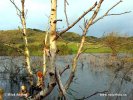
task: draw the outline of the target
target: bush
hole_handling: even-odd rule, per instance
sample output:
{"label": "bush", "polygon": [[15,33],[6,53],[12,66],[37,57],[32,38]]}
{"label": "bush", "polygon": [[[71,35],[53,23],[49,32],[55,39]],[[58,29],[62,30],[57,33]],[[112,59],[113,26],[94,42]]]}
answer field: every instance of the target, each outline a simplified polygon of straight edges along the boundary
{"label": "bush", "polygon": [[58,54],[61,55],[67,55],[72,54],[72,49],[70,47],[69,49],[67,45],[60,45],[58,46],[57,46],[59,50]]}

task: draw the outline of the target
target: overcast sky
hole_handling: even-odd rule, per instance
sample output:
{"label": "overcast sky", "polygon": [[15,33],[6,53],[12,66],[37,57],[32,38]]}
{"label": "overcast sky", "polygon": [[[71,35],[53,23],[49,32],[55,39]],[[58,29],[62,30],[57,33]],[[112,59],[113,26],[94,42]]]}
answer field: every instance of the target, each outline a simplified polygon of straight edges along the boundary
{"label": "overcast sky", "polygon": [[[133,36],[133,12],[131,12],[131,13],[119,16],[115,16],[107,17],[97,23],[91,27],[89,31],[88,30],[88,35],[98,36],[98,37],[103,35],[103,33],[111,32],[113,31],[118,32],[123,34],[127,34]],[[27,17],[27,27],[30,28],[35,28],[43,30],[46,30],[46,28],[48,24],[48,17],[50,14],[50,0],[25,0],[26,2],[26,9],[28,10]],[[1,0],[0,5],[0,30],[4,30],[17,29],[18,26],[21,26],[20,21],[17,15],[16,14],[16,10],[9,0]],[[69,6],[67,6],[67,14],[68,12],[69,23],[72,23],[77,18],[92,5],[93,5],[96,0],[68,0],[69,4]],[[133,5],[132,0],[123,0],[123,2],[110,12],[113,13],[119,13],[127,11],[133,11]],[[58,22],[58,30],[60,30],[66,27],[65,20],[64,11],[63,7],[64,7],[63,1],[65,0],[58,0],[58,19],[62,19],[63,20],[62,22]],[[114,4],[120,0],[104,0],[104,2],[101,9],[100,10],[99,16],[101,15],[109,8]],[[81,34],[82,31],[81,30],[78,25],[82,26],[83,22],[83,20],[81,20],[74,28],[69,31],[72,31]],[[21,7],[20,2],[22,0],[15,0],[16,4],[20,7]],[[92,13],[86,15],[85,19],[90,17]]]}

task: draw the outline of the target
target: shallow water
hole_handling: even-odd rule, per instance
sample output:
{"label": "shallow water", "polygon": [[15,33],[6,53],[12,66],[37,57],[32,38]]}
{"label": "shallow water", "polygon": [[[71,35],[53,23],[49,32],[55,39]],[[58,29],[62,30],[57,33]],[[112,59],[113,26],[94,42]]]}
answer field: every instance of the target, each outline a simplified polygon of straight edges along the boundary
{"label": "shallow water", "polygon": [[[85,54],[81,56],[78,63],[76,75],[74,81],[71,86],[67,94],[67,98],[70,100],[78,99],[83,97],[85,96],[86,97],[96,92],[100,92],[109,89],[113,79],[115,77],[116,73],[114,73],[113,69],[109,68],[106,67],[104,63],[105,63],[104,60],[106,59],[102,59],[97,57],[96,56],[102,56],[101,57],[105,56],[108,57],[108,54],[94,54],[97,55],[95,56],[93,56],[93,55]],[[19,100],[21,99],[16,96],[9,96],[8,92],[9,93],[18,93],[21,83],[17,84],[10,81],[10,78],[9,73],[4,73],[0,75],[0,87],[4,89],[5,93],[5,95],[4,100]],[[129,100],[129,96],[131,95],[133,87],[133,83],[128,81],[126,81],[124,80],[121,87],[120,87],[121,77],[117,77],[114,81],[110,91],[109,93],[115,94],[117,93],[122,94],[125,96],[121,96],[121,100]],[[18,66],[22,67],[23,63],[23,57],[18,57],[12,60],[9,59],[12,57],[0,57],[0,63],[1,71],[5,70],[5,67],[2,67],[5,65],[6,67],[10,67],[12,68],[7,68],[10,70],[15,67],[12,66]],[[57,56],[56,66],[60,69],[62,69],[66,65],[70,64],[71,65],[72,60],[71,60],[73,56],[59,56],[58,58]],[[58,95],[58,91],[56,87],[52,93],[51,93],[49,97],[45,98],[48,100],[54,100]],[[88,99],[91,100],[105,100],[106,96],[100,96],[103,94],[98,94]],[[64,83],[65,83],[69,76],[69,74],[70,70],[67,70],[64,74],[63,72],[62,81]],[[32,57],[32,62],[33,62],[39,59],[41,62],[41,58],[39,57]],[[118,97],[114,96],[111,96],[112,100],[114,100]],[[21,70],[21,73],[25,72],[23,71],[25,70]],[[2,80],[2,75],[4,75],[4,77]],[[119,86],[121,89],[119,92]],[[120,97],[117,99],[120,100]],[[37,64],[33,64],[34,66]],[[20,80],[18,79],[17,79],[18,81]]]}

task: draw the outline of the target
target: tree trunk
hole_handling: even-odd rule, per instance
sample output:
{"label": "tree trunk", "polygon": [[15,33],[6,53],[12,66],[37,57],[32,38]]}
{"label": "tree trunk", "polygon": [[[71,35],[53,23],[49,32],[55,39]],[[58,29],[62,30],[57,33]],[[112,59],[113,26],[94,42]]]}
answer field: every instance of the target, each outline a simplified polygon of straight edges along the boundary
{"label": "tree trunk", "polygon": [[50,64],[50,69],[53,69],[55,61],[56,55],[57,46],[56,45],[56,40],[54,40],[56,36],[56,20],[57,14],[56,16],[57,12],[57,0],[51,0],[51,10],[50,23],[50,51],[51,55]]}
{"label": "tree trunk", "polygon": [[57,10],[57,0],[51,0],[51,8],[50,23],[50,61],[49,70],[50,80],[50,84],[56,83],[55,82],[55,67],[56,53],[57,48],[56,43],[56,39],[55,41],[56,35],[56,24]]}
{"label": "tree trunk", "polygon": [[32,72],[30,64],[30,59],[28,45],[27,37],[26,26],[25,15],[24,6],[25,0],[21,0],[22,6],[21,19],[21,21],[23,29],[23,33],[24,45],[24,52],[25,56],[24,54],[25,58],[25,65],[29,74],[32,75]]}

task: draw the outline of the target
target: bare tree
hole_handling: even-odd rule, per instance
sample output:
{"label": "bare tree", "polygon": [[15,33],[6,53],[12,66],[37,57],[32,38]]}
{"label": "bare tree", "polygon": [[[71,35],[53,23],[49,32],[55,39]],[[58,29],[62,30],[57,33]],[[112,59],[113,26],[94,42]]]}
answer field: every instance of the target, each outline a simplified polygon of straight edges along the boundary
{"label": "bare tree", "polygon": [[21,6],[22,6],[21,10],[18,8],[14,1],[15,0],[10,0],[11,2],[15,7],[17,11],[17,15],[18,15],[21,21],[22,27],[22,32],[21,32],[23,35],[24,45],[24,49],[25,63],[25,67],[26,67],[29,74],[32,75],[33,74],[31,69],[30,62],[30,58],[28,46],[27,34],[26,27],[26,21],[25,17],[26,15],[25,11],[25,7],[24,3],[25,5],[25,0],[21,0]]}
{"label": "bare tree", "polygon": [[[42,89],[39,93],[34,96],[31,100],[37,100],[41,98],[39,97],[43,97],[44,98],[50,94],[56,85],[57,84],[59,88],[59,96],[62,98],[66,99],[66,92],[69,88],[73,80],[77,69],[77,65],[78,59],[83,50],[83,47],[86,40],[86,36],[89,29],[92,25],[102,19],[107,16],[116,15],[121,15],[130,12],[126,12],[117,14],[109,14],[110,11],[118,5],[121,1],[118,2],[113,6],[107,10],[107,12],[101,16],[97,18],[97,16],[99,12],[101,7],[104,0],[99,0],[98,4],[96,1],[86,12],[85,12],[77,19],[71,24],[67,24],[68,26],[67,28],[57,33],[56,29],[58,28],[56,26],[58,21],[62,21],[57,19],[57,0],[51,0],[51,5],[50,24],[50,30],[45,37],[44,49],[43,50],[43,73],[44,77],[46,77],[46,73],[47,71],[50,79],[48,86]],[[91,12],[92,10],[93,12],[91,18],[86,20],[84,26],[85,27],[81,29],[83,30],[82,36],[78,50],[76,54],[73,59],[72,64],[72,69],[69,77],[65,84],[62,83],[61,78],[62,73],[67,69],[68,69],[68,67],[64,67],[66,68],[62,71],[61,70],[60,72],[55,63],[56,59],[57,51],[57,41],[60,36],[69,30],[79,22],[87,13]],[[26,26],[24,8],[24,1],[26,0],[21,0],[22,6],[22,11],[15,5],[14,1],[10,0],[14,5],[19,12],[20,12],[21,20],[23,28],[23,34],[25,45],[25,54],[27,65],[27,69],[30,74],[32,74],[32,72],[30,68],[29,57],[28,44],[26,34]],[[48,61],[50,63],[48,68],[46,68],[46,65]],[[66,20],[68,21],[66,13],[66,9],[65,12]],[[49,59],[47,62],[46,56],[47,57],[49,57]],[[49,36],[49,41],[46,40],[48,40],[47,36]],[[65,4],[67,1],[65,0]],[[66,7],[66,4],[65,5]]]}
{"label": "bare tree", "polygon": [[122,42],[120,40],[119,35],[117,33],[111,32],[113,33],[110,33],[104,36],[103,39],[103,43],[105,46],[110,48],[112,52],[112,56],[117,56],[118,50],[120,47],[118,46],[122,44]]}
{"label": "bare tree", "polygon": [[[50,75],[54,76],[51,78],[53,79],[52,83],[53,83],[52,87],[48,89],[49,90],[51,91],[51,88],[55,88],[54,87],[56,83],[57,80],[57,82],[59,87],[62,97],[63,97],[67,94],[65,94],[70,85],[71,84],[75,74],[77,66],[77,62],[79,57],[82,52],[82,49],[85,41],[86,35],[90,26],[97,22],[98,20],[102,19],[106,16],[115,15],[119,15],[127,13],[128,13],[130,12],[126,12],[118,14],[110,14],[108,13],[122,1],[120,1],[117,3],[112,7],[108,10],[107,11],[104,15],[99,17],[99,18],[96,19],[96,17],[100,9],[103,2],[103,0],[100,0],[97,4],[97,2],[82,15],[78,18],[75,22],[68,26],[69,27],[65,29],[58,33],[60,35],[57,35],[56,28],[56,23],[57,21],[56,16],[56,12],[55,8],[57,7],[57,1],[55,0],[56,1],[51,0],[51,5],[54,5],[55,6],[54,10],[52,7],[51,10],[51,14],[52,14],[50,20],[50,29],[52,29],[54,30],[50,30],[50,38],[51,38],[50,40],[52,39],[52,41],[50,41],[50,48],[50,53],[52,53],[51,60],[50,59],[51,64],[50,67],[52,67],[52,71],[54,69],[56,69],[56,73],[52,72]],[[78,47],[78,51],[77,53],[73,59],[72,68],[72,72],[71,70],[70,76],[65,85],[63,86],[61,81],[60,78],[60,77],[57,70],[58,70],[53,62],[55,60],[56,56],[56,50],[57,50],[56,46],[56,42],[59,37],[74,26],[76,24],[89,12],[93,10],[95,8],[94,12],[92,16],[89,20],[89,21],[86,22],[85,27],[83,30],[83,33],[79,48]],[[38,97],[39,97],[40,94],[43,96],[45,97],[49,91],[45,92],[47,91],[43,92],[42,91],[40,92],[41,93],[35,96]],[[51,33],[53,33],[54,31],[54,34],[51,35]],[[55,19],[53,20],[53,15],[54,17]],[[53,14],[52,13],[53,11],[55,13]],[[53,25],[52,23],[53,22]],[[53,48],[55,49],[52,49]]]}

